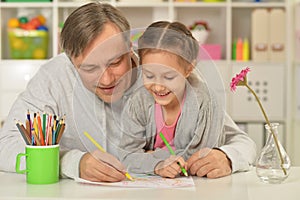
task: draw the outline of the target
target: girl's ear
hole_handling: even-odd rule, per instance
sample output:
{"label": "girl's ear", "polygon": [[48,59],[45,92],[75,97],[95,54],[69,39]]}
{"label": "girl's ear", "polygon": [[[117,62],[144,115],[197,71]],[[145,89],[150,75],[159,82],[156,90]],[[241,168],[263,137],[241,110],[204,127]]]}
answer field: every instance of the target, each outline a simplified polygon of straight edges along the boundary
{"label": "girl's ear", "polygon": [[[185,78],[188,78],[192,72],[194,68],[194,64],[189,64],[186,68],[186,73]],[[194,62],[193,61],[193,63],[194,63]]]}

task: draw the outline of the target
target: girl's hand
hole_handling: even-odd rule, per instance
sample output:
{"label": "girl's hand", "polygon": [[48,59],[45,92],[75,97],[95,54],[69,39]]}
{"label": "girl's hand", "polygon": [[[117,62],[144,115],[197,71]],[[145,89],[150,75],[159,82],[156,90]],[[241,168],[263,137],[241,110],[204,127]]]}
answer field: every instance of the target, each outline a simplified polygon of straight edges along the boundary
{"label": "girl's hand", "polygon": [[181,170],[179,165],[178,162],[186,169],[187,166],[186,163],[182,157],[172,156],[169,157],[169,158],[164,161],[159,162],[156,166],[154,171],[155,173],[156,174],[162,177],[170,178],[174,178],[179,174],[181,173]]}

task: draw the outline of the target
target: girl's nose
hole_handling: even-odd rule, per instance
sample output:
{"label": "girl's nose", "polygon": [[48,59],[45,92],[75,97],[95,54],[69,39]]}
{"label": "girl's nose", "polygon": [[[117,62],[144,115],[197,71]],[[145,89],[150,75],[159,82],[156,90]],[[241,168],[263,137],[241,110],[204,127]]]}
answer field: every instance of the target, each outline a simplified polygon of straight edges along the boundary
{"label": "girl's nose", "polygon": [[154,90],[158,92],[165,90],[165,87],[161,84],[154,84]]}

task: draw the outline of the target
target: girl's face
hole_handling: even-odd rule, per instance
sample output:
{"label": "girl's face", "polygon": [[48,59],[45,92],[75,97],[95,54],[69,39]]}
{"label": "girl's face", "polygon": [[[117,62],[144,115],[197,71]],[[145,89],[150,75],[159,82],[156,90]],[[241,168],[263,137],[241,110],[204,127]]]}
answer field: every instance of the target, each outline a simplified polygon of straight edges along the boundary
{"label": "girl's face", "polygon": [[143,79],[145,88],[151,93],[157,103],[163,106],[175,105],[182,101],[185,89],[185,83],[186,79],[189,75],[192,70],[192,65],[186,66],[182,66],[177,55],[166,52],[161,51],[159,52],[149,52],[143,55],[142,61]]}

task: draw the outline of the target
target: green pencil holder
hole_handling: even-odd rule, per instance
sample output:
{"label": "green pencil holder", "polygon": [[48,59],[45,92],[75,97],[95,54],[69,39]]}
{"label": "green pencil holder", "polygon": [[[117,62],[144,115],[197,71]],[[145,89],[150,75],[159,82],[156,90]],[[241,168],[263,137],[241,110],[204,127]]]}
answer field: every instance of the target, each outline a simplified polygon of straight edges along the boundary
{"label": "green pencil holder", "polygon": [[[50,184],[55,183],[59,181],[59,145],[41,146],[33,146],[27,145],[25,149],[25,153],[19,153],[16,158],[16,172],[20,174],[26,174],[27,183],[32,184]],[[26,157],[26,169],[20,169],[21,157]]]}

